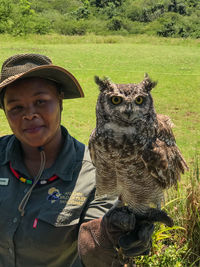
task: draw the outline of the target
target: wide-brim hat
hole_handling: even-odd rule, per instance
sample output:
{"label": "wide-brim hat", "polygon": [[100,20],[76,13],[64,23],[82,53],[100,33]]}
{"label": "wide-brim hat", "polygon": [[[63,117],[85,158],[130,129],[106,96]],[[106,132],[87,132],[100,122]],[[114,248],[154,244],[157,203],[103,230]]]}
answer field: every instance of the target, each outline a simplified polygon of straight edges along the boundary
{"label": "wide-brim hat", "polygon": [[46,56],[38,54],[18,54],[20,55],[15,55],[9,58],[3,63],[1,72],[0,83],[0,92],[7,86],[19,79],[31,77],[38,77],[43,78],[54,81],[60,85],[60,89],[64,94],[64,99],[68,99],[84,97],[84,94],[80,85],[76,78],[67,70],[59,66],[53,65],[51,60]]}

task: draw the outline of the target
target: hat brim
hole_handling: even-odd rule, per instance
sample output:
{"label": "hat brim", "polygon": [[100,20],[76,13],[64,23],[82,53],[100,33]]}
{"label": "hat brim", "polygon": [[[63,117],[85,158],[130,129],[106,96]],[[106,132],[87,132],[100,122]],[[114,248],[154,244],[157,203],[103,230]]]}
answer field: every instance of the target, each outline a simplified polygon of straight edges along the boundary
{"label": "hat brim", "polygon": [[54,65],[43,65],[36,67],[24,73],[22,73],[12,76],[0,83],[0,92],[5,87],[16,81],[16,80],[31,77],[38,77],[54,81],[61,85],[61,90],[64,94],[64,99],[68,99],[84,97],[84,94],[80,85],[76,78],[69,72],[65,69],[61,67]]}

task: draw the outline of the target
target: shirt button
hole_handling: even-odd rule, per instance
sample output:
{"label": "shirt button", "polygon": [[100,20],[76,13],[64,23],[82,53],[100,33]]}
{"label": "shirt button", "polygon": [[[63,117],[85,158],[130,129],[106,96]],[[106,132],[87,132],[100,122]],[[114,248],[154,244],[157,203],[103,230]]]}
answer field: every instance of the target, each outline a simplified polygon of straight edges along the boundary
{"label": "shirt button", "polygon": [[16,216],[13,220],[13,223],[16,223],[18,220]]}
{"label": "shirt button", "polygon": [[10,248],[8,249],[10,254],[14,253],[12,252],[14,251]]}

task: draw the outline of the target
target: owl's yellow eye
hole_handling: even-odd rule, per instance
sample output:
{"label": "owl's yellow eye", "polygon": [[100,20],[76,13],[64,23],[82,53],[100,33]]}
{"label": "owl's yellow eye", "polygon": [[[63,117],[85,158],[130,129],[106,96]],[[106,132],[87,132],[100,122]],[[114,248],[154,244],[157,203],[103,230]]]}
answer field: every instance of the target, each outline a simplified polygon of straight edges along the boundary
{"label": "owl's yellow eye", "polygon": [[144,97],[139,96],[135,99],[135,103],[139,105],[141,105],[142,104],[144,99],[142,98]]}
{"label": "owl's yellow eye", "polygon": [[118,105],[122,102],[122,98],[118,96],[113,96],[112,98],[111,96],[111,101],[114,105]]}

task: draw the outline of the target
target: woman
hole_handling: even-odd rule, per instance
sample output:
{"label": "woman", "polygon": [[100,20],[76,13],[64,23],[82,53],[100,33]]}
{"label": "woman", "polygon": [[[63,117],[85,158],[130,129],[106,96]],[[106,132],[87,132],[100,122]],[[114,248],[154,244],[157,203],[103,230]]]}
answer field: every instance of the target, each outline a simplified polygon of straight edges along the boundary
{"label": "woman", "polygon": [[[10,57],[2,65],[0,88],[1,107],[4,112],[13,134],[0,137],[0,266],[29,266],[47,266],[51,267],[78,266],[122,266],[120,262],[132,256],[148,253],[151,241],[152,224],[144,222],[138,227],[133,214],[127,210],[117,209],[112,209],[104,216],[107,210],[111,208],[113,200],[109,200],[105,197],[95,198],[95,170],[91,162],[87,147],[73,138],[61,124],[62,103],[63,99],[80,97],[84,96],[82,89],[75,77],[68,71],[58,66],[53,65],[50,59],[44,55],[34,54],[23,54]],[[82,265],[77,258],[78,250]],[[119,237],[121,241],[119,249]],[[130,233],[134,231],[134,236]]]}

